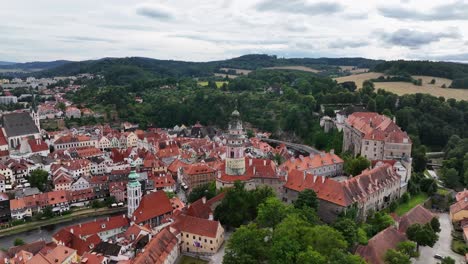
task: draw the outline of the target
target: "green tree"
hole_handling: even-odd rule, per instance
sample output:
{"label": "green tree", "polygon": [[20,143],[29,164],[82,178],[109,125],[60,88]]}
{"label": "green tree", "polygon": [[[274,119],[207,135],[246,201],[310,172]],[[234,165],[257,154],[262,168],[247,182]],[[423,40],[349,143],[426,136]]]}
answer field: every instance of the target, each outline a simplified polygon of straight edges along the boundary
{"label": "green tree", "polygon": [[424,246],[428,246],[432,247],[437,241],[439,236],[435,233],[430,224],[423,225],[419,224],[414,224],[410,226],[409,226],[406,232],[408,239],[417,243],[417,245],[418,251],[420,245]]}
{"label": "green tree", "polygon": [[368,101],[366,109],[371,112],[376,112],[377,110],[376,101],[373,99],[369,99],[369,101]]}
{"label": "green tree", "polygon": [[268,253],[271,236],[271,232],[267,229],[261,229],[257,228],[256,224],[250,224],[248,225],[239,227],[231,236],[227,243],[226,250],[223,260],[223,264],[234,264],[238,263],[253,264],[265,262],[268,258]]}
{"label": "green tree", "polygon": [[358,156],[358,157],[347,160],[345,164],[345,168],[344,169],[347,174],[355,176],[360,174],[364,169],[369,168],[371,164],[369,160],[364,157],[360,156]]}
{"label": "green tree", "polygon": [[264,227],[268,227],[273,228],[283,220],[289,213],[291,208],[287,205],[286,205],[275,197],[268,197],[265,202],[260,204],[258,208],[257,222],[259,226]]}
{"label": "green tree", "polygon": [[448,257],[444,257],[441,261],[440,264],[455,264],[456,262],[453,258],[446,256]]}
{"label": "green tree", "polygon": [[294,201],[294,207],[297,208],[310,207],[316,210],[318,209],[318,202],[316,193],[311,189],[305,189],[299,193],[298,197],[296,201]]}
{"label": "green tree", "polygon": [[419,254],[418,253],[416,243],[415,243],[411,241],[404,241],[397,244],[397,251],[401,252],[405,254],[410,257],[418,257]]}
{"label": "green tree", "polygon": [[383,230],[394,223],[394,221],[392,217],[388,214],[381,212],[377,212],[368,218],[367,223],[367,225],[365,225],[365,229],[368,237],[372,237],[379,232]]}
{"label": "green tree", "polygon": [[28,180],[31,185],[31,186],[36,187],[40,190],[43,191],[45,191],[47,186],[48,180],[48,172],[41,169],[37,169],[32,171],[31,170],[30,176],[29,174]]}
{"label": "green tree", "polygon": [[391,249],[387,251],[384,257],[384,260],[386,264],[409,264],[411,263],[410,258],[409,256],[401,252]]}
{"label": "green tree", "polygon": [[358,227],[356,222],[348,218],[340,218],[340,219],[336,221],[333,225],[334,228],[339,231],[343,235],[347,242],[350,247],[354,246],[358,240]]}
{"label": "green tree", "polygon": [[43,210],[42,212],[44,217],[47,218],[52,218],[54,216],[54,212],[53,211],[52,206],[46,206]]}
{"label": "green tree", "polygon": [[431,227],[432,228],[434,232],[439,233],[441,230],[440,226],[440,222],[438,218],[437,217],[433,217],[430,223]]}
{"label": "green tree", "polygon": [[20,238],[16,238],[14,241],[14,246],[20,246],[25,244],[25,241],[24,240]]}
{"label": "green tree", "polygon": [[216,186],[214,181],[209,183],[198,186],[194,188],[193,188],[188,197],[188,202],[191,203],[195,202],[197,200],[201,199],[202,197],[206,197],[206,199],[210,199],[216,196]]}
{"label": "green tree", "polygon": [[320,264],[326,264],[327,262],[325,257],[316,251],[311,247],[308,247],[306,251],[302,252],[300,252],[297,259],[297,263]]}
{"label": "green tree", "polygon": [[60,102],[56,105],[57,109],[58,109],[63,112],[67,111],[66,110],[66,106],[65,103],[61,102]]}
{"label": "green tree", "polygon": [[441,171],[441,178],[444,183],[445,186],[449,188],[454,188],[460,186],[459,179],[459,175],[458,171],[454,168],[443,168]]}
{"label": "green tree", "polygon": [[427,161],[426,152],[426,148],[423,146],[413,149],[412,154],[413,164],[413,168],[415,172],[422,172],[426,169]]}

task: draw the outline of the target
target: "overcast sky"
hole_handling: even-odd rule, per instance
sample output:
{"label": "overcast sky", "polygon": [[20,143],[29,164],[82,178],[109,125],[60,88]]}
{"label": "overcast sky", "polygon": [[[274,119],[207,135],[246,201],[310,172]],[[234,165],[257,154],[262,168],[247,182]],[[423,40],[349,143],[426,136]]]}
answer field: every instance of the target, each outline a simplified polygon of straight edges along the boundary
{"label": "overcast sky", "polygon": [[163,59],[202,61],[224,59],[252,53],[274,54],[283,57],[346,57],[357,56],[380,59],[422,59],[468,61],[468,1],[434,0],[395,0],[391,1],[353,0],[321,1],[303,0],[175,0],[168,1],[106,0],[0,0],[0,61],[38,61],[64,59],[73,60],[95,59],[105,57],[142,56]]}

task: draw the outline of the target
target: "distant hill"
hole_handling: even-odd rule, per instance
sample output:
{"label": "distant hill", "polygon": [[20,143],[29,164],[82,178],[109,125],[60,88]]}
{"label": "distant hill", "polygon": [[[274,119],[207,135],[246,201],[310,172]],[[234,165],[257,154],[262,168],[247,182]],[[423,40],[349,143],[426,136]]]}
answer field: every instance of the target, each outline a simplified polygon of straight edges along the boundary
{"label": "distant hill", "polygon": [[372,60],[363,58],[320,58],[316,59],[306,58],[295,58],[287,59],[269,55],[259,54],[253,54],[225,60],[205,62],[193,62],[169,60],[162,60],[139,57],[115,58],[105,58],[101,59],[67,63],[47,70],[36,73],[39,76],[72,75],[83,73],[99,73],[103,74],[122,66],[136,71],[137,69],[153,75],[161,75],[174,77],[189,76],[197,77],[210,76],[221,68],[234,68],[252,70],[269,67],[284,66],[302,66],[316,68],[317,66],[324,67],[331,66],[336,67],[342,65],[370,68],[383,61]]}
{"label": "distant hill", "polygon": [[58,61],[42,62],[34,62],[18,63],[4,62],[0,62],[0,69],[4,72],[8,72],[8,70],[17,71],[29,72],[45,70],[61,66],[65,64],[71,63],[71,61],[61,60],[56,60]]}
{"label": "distant hill", "polygon": [[383,72],[392,75],[400,75],[402,74],[431,76],[452,79],[452,88],[468,88],[468,64],[448,62],[417,61],[409,61],[399,60],[397,61],[387,61],[376,65],[372,70],[379,72]]}
{"label": "distant hill", "polygon": [[11,64],[15,64],[15,62],[12,62],[0,61],[0,66],[11,65]]}

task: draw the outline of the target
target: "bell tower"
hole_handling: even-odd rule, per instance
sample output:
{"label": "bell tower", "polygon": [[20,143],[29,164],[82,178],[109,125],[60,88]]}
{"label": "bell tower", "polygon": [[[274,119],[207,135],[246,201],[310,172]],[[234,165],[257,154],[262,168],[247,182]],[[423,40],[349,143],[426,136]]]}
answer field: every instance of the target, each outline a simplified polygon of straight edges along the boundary
{"label": "bell tower", "polygon": [[128,217],[131,218],[134,212],[138,207],[140,203],[142,195],[141,186],[140,182],[138,180],[139,176],[136,172],[136,166],[134,162],[132,162],[131,167],[131,171],[129,175],[128,176],[127,193],[128,213]]}
{"label": "bell tower", "polygon": [[245,174],[246,169],[245,164],[245,159],[244,155],[245,147],[244,145],[245,141],[245,136],[242,124],[240,117],[240,113],[236,110],[234,110],[231,115],[231,120],[229,124],[229,132],[227,138],[226,160],[225,173],[229,175],[241,175]]}

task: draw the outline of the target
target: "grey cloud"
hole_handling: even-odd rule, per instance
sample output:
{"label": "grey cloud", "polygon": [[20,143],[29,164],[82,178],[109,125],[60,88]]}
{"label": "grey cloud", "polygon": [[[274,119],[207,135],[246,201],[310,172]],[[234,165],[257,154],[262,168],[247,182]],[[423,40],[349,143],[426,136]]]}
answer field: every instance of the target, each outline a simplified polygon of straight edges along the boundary
{"label": "grey cloud", "polygon": [[309,3],[304,0],[291,0],[287,1],[281,0],[265,0],[256,6],[256,11],[268,12],[268,11],[288,13],[296,13],[308,15],[315,15],[330,14],[340,12],[344,10],[344,8],[341,4],[333,2],[327,2]]}
{"label": "grey cloud", "polygon": [[74,42],[72,43],[79,42],[99,42],[114,43],[117,41],[110,39],[94,37],[75,36],[58,36],[59,39],[66,42]]}
{"label": "grey cloud", "polygon": [[387,32],[381,33],[379,35],[380,40],[385,43],[397,46],[402,46],[411,48],[415,48],[435,42],[437,42],[444,38],[457,39],[461,37],[460,33],[456,31],[438,32],[440,33],[427,32],[405,29],[400,29],[392,33]]}
{"label": "grey cloud", "polygon": [[398,6],[386,7],[378,7],[378,12],[382,15],[386,17],[398,19],[409,20],[420,20],[424,21],[443,20],[468,20],[468,3],[461,1],[456,1],[456,2],[440,5],[433,8],[428,11],[420,11],[413,9]]}
{"label": "grey cloud", "polygon": [[111,29],[120,30],[140,31],[153,31],[157,29],[149,26],[137,25],[127,24],[129,25],[123,24],[102,24],[104,25],[99,25],[99,27]]}
{"label": "grey cloud", "polygon": [[355,20],[361,20],[368,19],[368,14],[366,13],[350,13],[349,14],[345,14],[342,16],[346,19]]}
{"label": "grey cloud", "polygon": [[141,6],[136,9],[136,13],[139,15],[153,19],[157,20],[166,21],[173,20],[174,18],[173,14],[170,12],[161,7],[153,6]]}
{"label": "grey cloud", "polygon": [[329,43],[328,47],[332,49],[336,49],[353,48],[357,48],[366,46],[370,45],[368,41],[354,40],[342,40],[340,39]]}
{"label": "grey cloud", "polygon": [[240,40],[226,39],[207,36],[204,32],[199,34],[174,34],[169,36],[172,37],[191,39],[194,40],[210,42],[218,44],[222,43],[225,44],[247,44],[266,45],[270,45],[287,44],[288,42],[284,40],[251,40],[253,39],[247,40]]}

